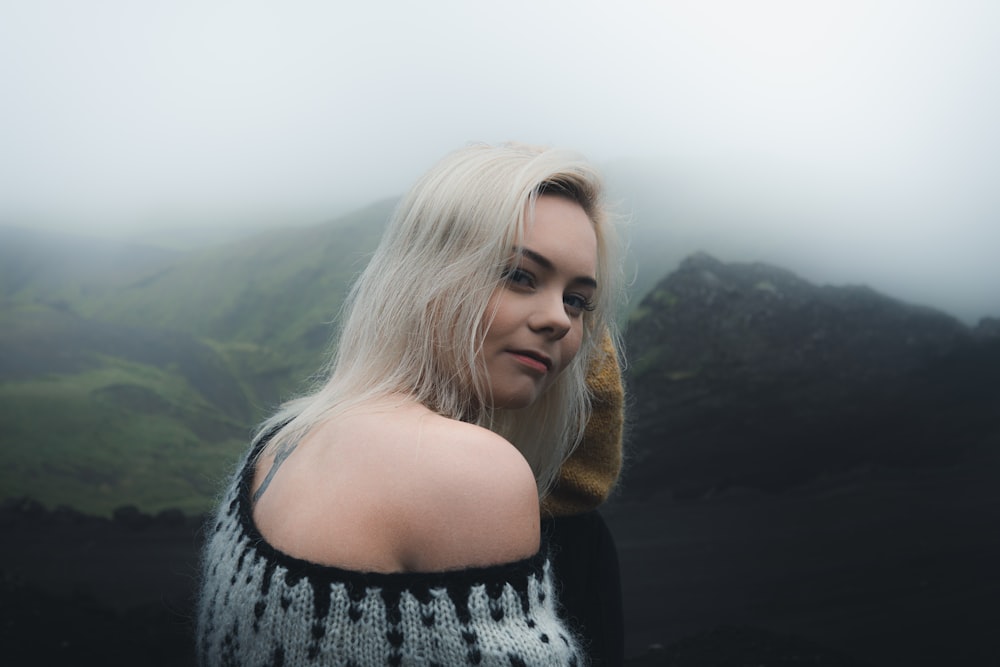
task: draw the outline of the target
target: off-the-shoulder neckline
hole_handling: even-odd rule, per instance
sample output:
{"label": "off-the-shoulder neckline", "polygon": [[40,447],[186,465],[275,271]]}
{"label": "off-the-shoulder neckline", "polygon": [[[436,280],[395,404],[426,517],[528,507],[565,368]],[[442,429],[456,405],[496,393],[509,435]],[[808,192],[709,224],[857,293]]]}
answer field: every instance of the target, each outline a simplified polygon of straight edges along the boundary
{"label": "off-the-shoulder neckline", "polygon": [[495,565],[429,572],[367,572],[311,562],[285,553],[268,542],[257,528],[252,515],[251,491],[257,454],[267,445],[270,437],[264,436],[254,443],[241,465],[233,494],[224,510],[228,516],[234,515],[251,546],[263,559],[285,569],[292,578],[304,577],[317,582],[341,582],[352,586],[375,587],[385,590],[422,589],[462,587],[483,584],[508,582],[514,579],[521,580],[542,574],[548,555],[546,535],[542,534],[541,545],[537,553],[525,559]]}

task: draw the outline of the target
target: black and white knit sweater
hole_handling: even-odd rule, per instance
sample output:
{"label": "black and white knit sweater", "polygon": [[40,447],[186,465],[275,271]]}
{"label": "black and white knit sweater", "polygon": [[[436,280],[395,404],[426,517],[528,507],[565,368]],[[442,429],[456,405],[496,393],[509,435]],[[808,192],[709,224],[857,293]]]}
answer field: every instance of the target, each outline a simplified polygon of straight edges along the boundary
{"label": "black and white knit sweater", "polygon": [[430,573],[363,573],[307,562],[278,551],[263,539],[252,520],[250,495],[253,472],[252,455],[244,460],[210,526],[204,551],[197,625],[198,661],[205,667],[221,665],[298,667],[311,666],[366,667],[370,665],[442,666],[475,665],[512,667],[569,665],[582,667],[584,655],[565,623],[559,618],[548,559],[544,549],[530,559],[489,567]]}

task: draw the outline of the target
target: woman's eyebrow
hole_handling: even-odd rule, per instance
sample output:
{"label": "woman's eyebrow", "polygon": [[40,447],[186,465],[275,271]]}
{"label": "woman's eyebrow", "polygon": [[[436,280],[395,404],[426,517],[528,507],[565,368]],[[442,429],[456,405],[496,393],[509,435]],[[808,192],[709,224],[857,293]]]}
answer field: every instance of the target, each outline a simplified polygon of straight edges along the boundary
{"label": "woman's eyebrow", "polygon": [[[554,264],[546,257],[532,250],[522,247],[520,250],[521,255],[528,258],[549,271],[555,270]],[[573,282],[583,284],[597,289],[597,282],[593,277],[587,276],[574,277]]]}

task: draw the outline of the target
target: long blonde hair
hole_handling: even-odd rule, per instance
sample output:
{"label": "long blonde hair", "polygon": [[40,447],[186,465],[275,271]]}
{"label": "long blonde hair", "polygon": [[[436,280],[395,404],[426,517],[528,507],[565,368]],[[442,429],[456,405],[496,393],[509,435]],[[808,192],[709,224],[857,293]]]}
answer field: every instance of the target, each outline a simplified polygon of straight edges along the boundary
{"label": "long blonde hair", "polygon": [[[601,178],[594,168],[575,153],[514,144],[474,145],[452,152],[426,173],[400,202],[373,257],[352,288],[342,310],[336,346],[320,385],[310,394],[287,403],[261,426],[258,436],[276,430],[269,447],[297,442],[317,424],[369,399],[395,395],[408,396],[445,417],[481,425],[507,438],[525,457],[534,471],[540,494],[544,494],[581,436],[591,408],[585,379],[588,362],[601,353],[600,338],[607,331],[616,339],[612,318],[620,284],[617,238],[604,205]],[[593,311],[585,313],[583,341],[577,357],[533,405],[519,410],[495,410],[490,407],[490,384],[478,356],[493,314],[486,307],[533,218],[534,204],[540,194],[557,194],[578,202],[594,224],[598,242],[597,271],[598,286]]]}

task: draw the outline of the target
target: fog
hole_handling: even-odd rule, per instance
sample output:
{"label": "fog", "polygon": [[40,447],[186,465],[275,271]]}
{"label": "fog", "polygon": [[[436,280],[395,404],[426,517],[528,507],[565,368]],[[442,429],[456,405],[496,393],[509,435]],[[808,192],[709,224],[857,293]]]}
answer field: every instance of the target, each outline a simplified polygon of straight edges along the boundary
{"label": "fog", "polygon": [[619,178],[615,194],[635,225],[661,225],[665,241],[686,239],[725,259],[778,261],[815,281],[867,283],[893,296],[941,307],[971,322],[985,314],[1000,315],[1000,76],[1000,5],[989,2],[568,2],[220,2],[135,3],[124,0],[6,2],[0,14],[0,223],[136,237],[168,227],[305,224],[325,220],[382,197],[400,194],[439,155],[471,141],[517,140],[577,148]]}

